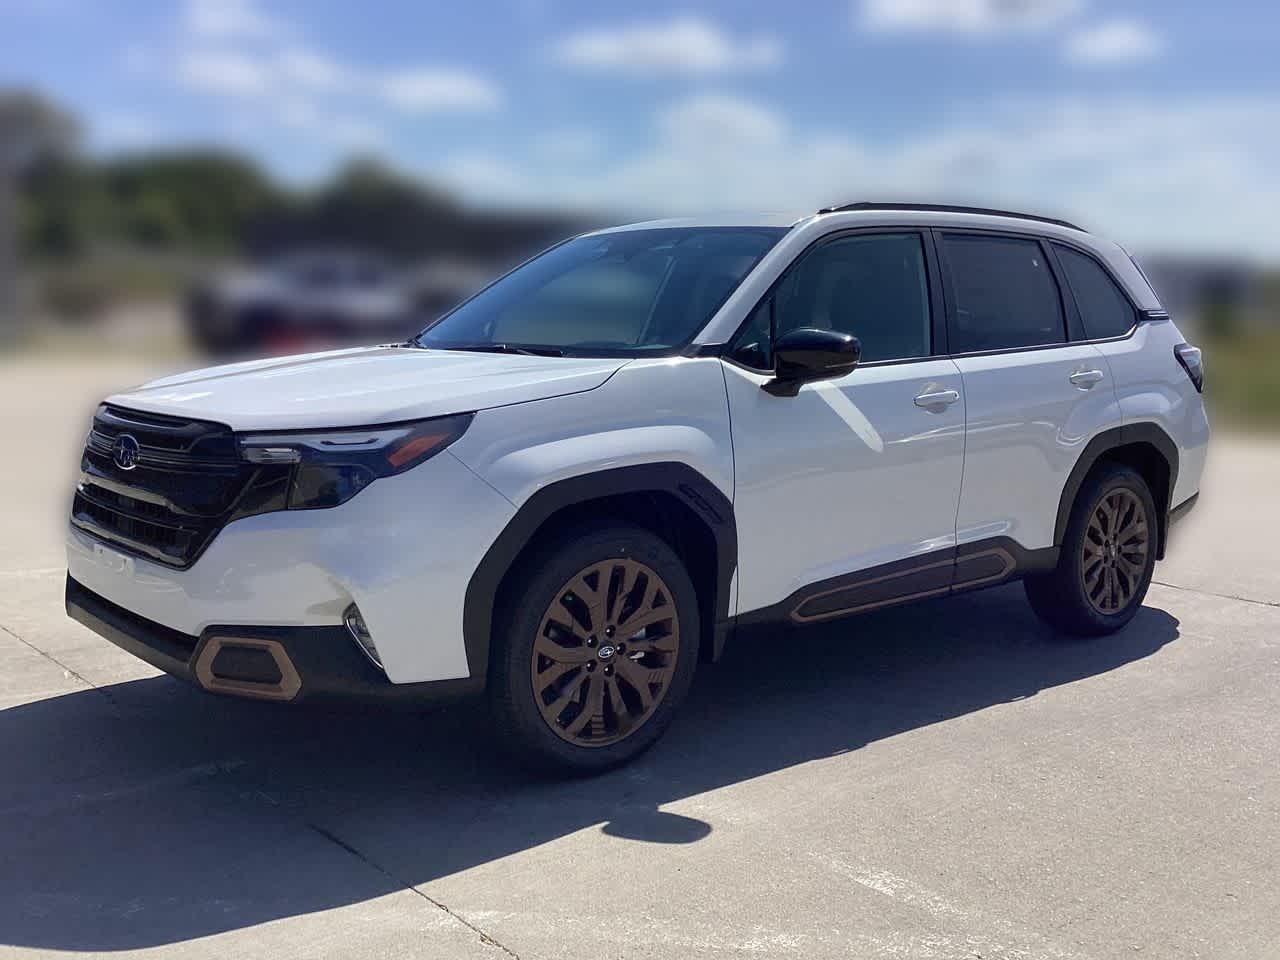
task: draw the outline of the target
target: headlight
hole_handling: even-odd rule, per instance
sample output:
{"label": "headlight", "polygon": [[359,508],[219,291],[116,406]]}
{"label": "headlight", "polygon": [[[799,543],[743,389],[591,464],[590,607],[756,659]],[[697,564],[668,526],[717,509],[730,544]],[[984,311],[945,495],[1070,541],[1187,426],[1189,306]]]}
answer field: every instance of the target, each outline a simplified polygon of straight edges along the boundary
{"label": "headlight", "polygon": [[443,450],[462,435],[472,420],[473,414],[466,414],[366,428],[346,428],[338,430],[245,434],[239,440],[241,456],[250,463],[289,469],[287,509],[331,508],[348,500],[378,478],[397,474],[416,466]]}

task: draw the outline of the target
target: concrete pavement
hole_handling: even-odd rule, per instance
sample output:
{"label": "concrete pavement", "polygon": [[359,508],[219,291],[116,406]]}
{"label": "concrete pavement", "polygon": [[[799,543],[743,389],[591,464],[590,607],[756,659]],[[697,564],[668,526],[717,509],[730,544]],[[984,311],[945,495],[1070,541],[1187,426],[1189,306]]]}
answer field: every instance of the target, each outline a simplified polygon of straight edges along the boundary
{"label": "concrete pavement", "polygon": [[1280,957],[1280,566],[1269,555],[1280,534],[1280,510],[1268,490],[1280,467],[1280,446],[1219,437],[1202,506],[1183,527],[1140,616],[1119,637],[1093,644],[1054,644],[1013,586],[802,630],[739,636],[722,664],[701,669],[689,703],[664,741],[635,765],[594,780],[555,783],[528,778],[494,756],[480,709],[467,705],[422,716],[298,711],[208,697],[160,675],[63,617],[59,537],[72,465],[96,394],[143,376],[142,369],[29,362],[0,369],[0,430],[24,438],[24,469],[0,472],[0,958],[115,953],[161,956],[600,958],[738,956],[983,958]]}

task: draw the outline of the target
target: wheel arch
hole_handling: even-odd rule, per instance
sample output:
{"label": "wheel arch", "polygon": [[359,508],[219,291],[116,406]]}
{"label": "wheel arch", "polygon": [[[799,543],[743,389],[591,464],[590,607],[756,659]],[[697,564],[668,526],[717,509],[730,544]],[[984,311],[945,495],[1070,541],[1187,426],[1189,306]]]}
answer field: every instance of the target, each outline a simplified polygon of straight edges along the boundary
{"label": "wheel arch", "polygon": [[1166,545],[1170,499],[1177,481],[1179,458],[1177,445],[1161,427],[1152,422],[1136,422],[1109,429],[1095,436],[1086,446],[1069,475],[1061,495],[1055,523],[1054,546],[1062,546],[1070,515],[1080,488],[1092,470],[1101,462],[1121,463],[1139,472],[1147,482],[1157,506],[1157,559],[1163,559]]}
{"label": "wheel arch", "polygon": [[701,619],[700,656],[706,660],[719,657],[731,624],[728,606],[737,557],[737,534],[732,502],[720,489],[694,468],[681,462],[657,462],[615,468],[566,478],[538,490],[522,504],[478,564],[469,581],[464,600],[463,636],[470,677],[487,678],[492,643],[494,609],[503,581],[526,552],[546,535],[600,515],[613,516],[650,530],[668,542],[685,563],[698,591]]}

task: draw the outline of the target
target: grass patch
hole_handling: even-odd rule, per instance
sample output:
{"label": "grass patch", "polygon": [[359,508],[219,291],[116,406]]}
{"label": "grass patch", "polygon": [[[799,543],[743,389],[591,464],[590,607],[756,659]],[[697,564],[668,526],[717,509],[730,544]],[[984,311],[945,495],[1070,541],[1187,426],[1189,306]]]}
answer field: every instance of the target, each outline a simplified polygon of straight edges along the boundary
{"label": "grass patch", "polygon": [[1206,372],[1205,394],[1208,407],[1213,418],[1229,424],[1271,430],[1280,430],[1280,329],[1245,330],[1234,336],[1210,339],[1203,344]]}

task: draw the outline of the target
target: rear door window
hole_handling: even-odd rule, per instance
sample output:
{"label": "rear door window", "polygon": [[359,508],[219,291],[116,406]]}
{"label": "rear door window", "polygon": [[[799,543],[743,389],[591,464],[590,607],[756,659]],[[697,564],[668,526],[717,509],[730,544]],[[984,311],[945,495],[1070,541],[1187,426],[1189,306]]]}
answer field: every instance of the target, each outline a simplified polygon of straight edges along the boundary
{"label": "rear door window", "polygon": [[1061,295],[1039,240],[974,234],[941,233],[940,240],[950,284],[949,339],[952,354],[1022,348],[1067,342]]}
{"label": "rear door window", "polygon": [[1066,246],[1055,244],[1055,250],[1079,310],[1088,339],[1102,339],[1123,336],[1131,330],[1137,320],[1136,311],[1128,299],[1102,267],[1090,256]]}

